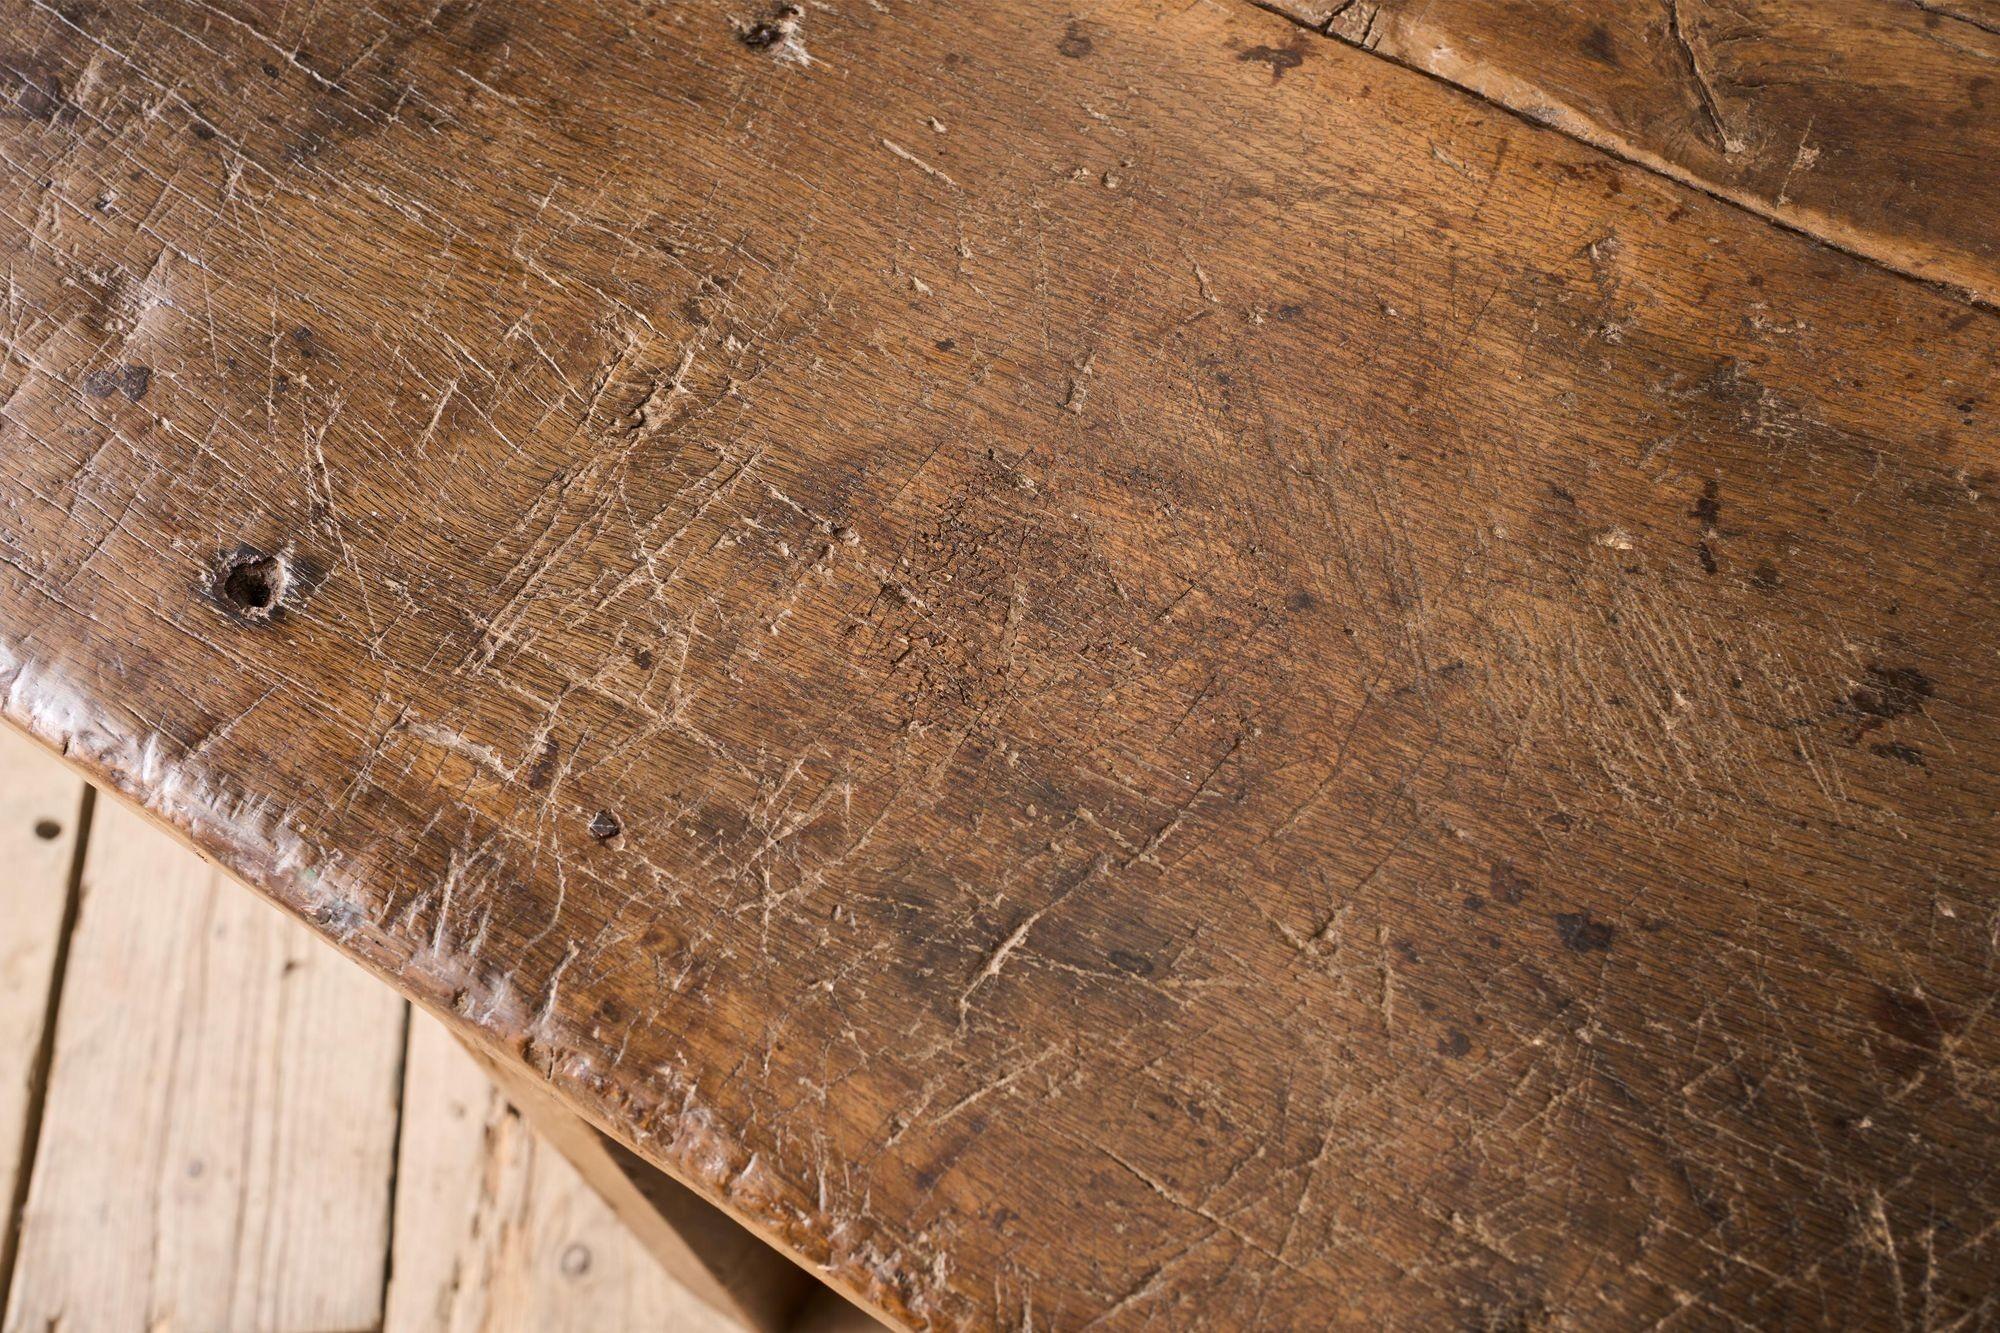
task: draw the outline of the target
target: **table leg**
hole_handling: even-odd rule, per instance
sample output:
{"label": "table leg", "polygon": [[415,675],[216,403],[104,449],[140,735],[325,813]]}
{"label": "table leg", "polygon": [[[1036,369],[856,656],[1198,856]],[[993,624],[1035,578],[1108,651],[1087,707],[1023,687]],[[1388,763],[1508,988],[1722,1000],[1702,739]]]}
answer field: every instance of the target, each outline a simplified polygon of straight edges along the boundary
{"label": "table leg", "polygon": [[538,1135],[562,1153],[670,1274],[706,1303],[755,1333],[810,1329],[811,1333],[842,1333],[880,1327],[875,1320],[700,1196],[638,1156],[563,1105],[538,1082],[467,1042],[465,1046]]}

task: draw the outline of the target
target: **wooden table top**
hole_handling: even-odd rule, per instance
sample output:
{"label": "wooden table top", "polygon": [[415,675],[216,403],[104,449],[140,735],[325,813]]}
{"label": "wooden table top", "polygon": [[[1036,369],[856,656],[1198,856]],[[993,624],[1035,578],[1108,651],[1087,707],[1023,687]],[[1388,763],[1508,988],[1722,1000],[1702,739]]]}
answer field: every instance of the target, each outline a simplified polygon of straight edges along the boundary
{"label": "wooden table top", "polygon": [[8,328],[0,380],[0,665],[7,713],[640,1151],[892,1318],[931,1327],[1974,1325],[2000,1320],[2000,835],[2000,280],[2000,10],[1989,0],[1607,3],[1590,22],[1521,3],[986,5],[166,0],[150,5],[9,2],[0,70]]}

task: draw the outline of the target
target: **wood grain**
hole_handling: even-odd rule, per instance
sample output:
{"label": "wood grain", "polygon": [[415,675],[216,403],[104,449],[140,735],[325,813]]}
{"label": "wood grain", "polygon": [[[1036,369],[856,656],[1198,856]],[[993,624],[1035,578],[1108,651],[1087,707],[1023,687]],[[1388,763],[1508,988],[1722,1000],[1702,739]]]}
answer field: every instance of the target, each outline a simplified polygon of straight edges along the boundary
{"label": "wood grain", "polygon": [[536,1138],[472,1059],[437,1021],[420,1012],[413,1017],[401,1129],[395,1233],[385,1324],[386,1333],[594,1333],[607,1330],[719,1333],[744,1327],[717,1314],[668,1276],[560,1153]]}
{"label": "wood grain", "polygon": [[[2000,46],[2000,5],[1991,0],[1764,0],[1748,5],[1716,0],[1623,0],[1585,5],[1529,0],[1258,0],[1305,25],[1464,86],[1497,103],[1895,269],[1957,287],[1986,305],[2000,304]],[[1281,61],[1303,49],[1295,41]]]}
{"label": "wood grain", "polygon": [[571,1105],[869,1301],[915,1326],[1980,1323],[1996,1316],[1995,992],[1996,318],[1248,5],[737,10],[718,3],[235,8],[170,0],[142,9],[11,8],[22,114],[0,126],[13,321],[0,388],[0,639],[7,714],[157,811],[361,959],[537,1070]]}
{"label": "wood grain", "polygon": [[[40,746],[15,732],[0,735],[0,874],[0,1034],[0,1197],[9,1201],[4,1254],[10,1260],[16,1244],[14,1206],[23,1183],[23,1164],[31,1155],[47,1055],[46,1032],[51,992],[62,942],[85,794],[82,781]],[[0,1285],[8,1270],[0,1260]]]}
{"label": "wood grain", "polygon": [[38,1333],[51,1328],[247,1330],[321,1333],[370,1327],[380,1322],[403,1007],[396,997],[296,925],[201,863],[140,815],[106,802],[94,819],[80,915],[70,952],[48,1093],[5,1327]]}

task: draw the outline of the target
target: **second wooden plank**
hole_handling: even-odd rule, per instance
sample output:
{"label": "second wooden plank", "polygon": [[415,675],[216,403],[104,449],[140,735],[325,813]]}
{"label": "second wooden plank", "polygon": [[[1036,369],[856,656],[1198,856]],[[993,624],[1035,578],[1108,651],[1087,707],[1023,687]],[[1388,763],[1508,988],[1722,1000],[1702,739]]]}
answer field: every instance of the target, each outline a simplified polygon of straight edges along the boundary
{"label": "second wooden plank", "polygon": [[[1957,286],[1987,304],[2000,301],[2000,99],[1994,80],[2000,56],[2000,7],[1974,0],[1952,5],[1871,0],[1775,0],[1733,9],[1699,0],[1620,0],[1592,6],[1523,4],[1518,0],[1258,0],[1329,34],[1468,88],[1522,114],[1908,274]],[[1304,34],[1297,44],[1272,56],[1274,76],[1309,50]]]}

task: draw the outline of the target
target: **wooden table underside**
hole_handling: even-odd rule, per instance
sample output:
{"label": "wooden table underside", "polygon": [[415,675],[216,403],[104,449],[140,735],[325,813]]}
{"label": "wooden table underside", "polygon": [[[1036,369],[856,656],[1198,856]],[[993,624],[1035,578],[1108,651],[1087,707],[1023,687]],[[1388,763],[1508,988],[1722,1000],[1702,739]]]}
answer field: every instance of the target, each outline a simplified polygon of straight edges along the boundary
{"label": "wooden table underside", "polygon": [[[8,716],[150,809],[522,1073],[887,1316],[921,1326],[1983,1322],[2000,1317],[1994,812],[2000,803],[1995,411],[1993,15],[1980,4],[1842,4],[1922,52],[1865,87],[1961,145],[1962,181],[1867,117],[1831,112],[1771,166],[1802,107],[1842,105],[1841,32],[1736,33],[1691,0],[1524,43],[1501,5],[1322,7],[875,4],[747,12],[720,4],[30,4],[6,10],[7,348],[0,389],[0,655]],[[1659,61],[1695,70],[1634,113]]]}

